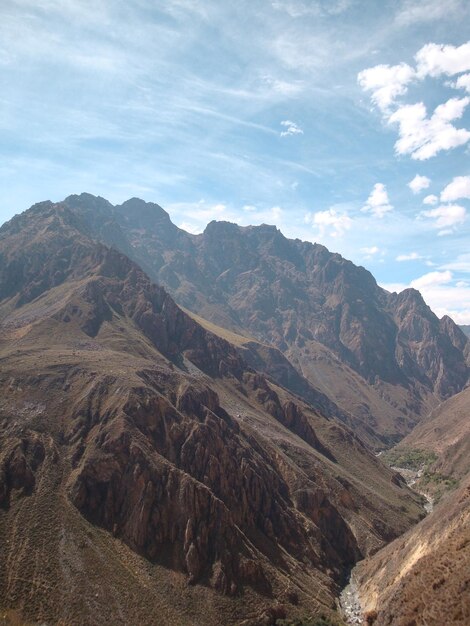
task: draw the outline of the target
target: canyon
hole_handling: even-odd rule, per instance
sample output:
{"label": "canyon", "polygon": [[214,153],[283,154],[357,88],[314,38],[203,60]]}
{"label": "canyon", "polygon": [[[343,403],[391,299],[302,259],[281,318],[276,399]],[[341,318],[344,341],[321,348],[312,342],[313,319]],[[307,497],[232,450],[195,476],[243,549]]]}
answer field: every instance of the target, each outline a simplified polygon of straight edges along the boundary
{"label": "canyon", "polygon": [[[370,273],[317,244],[286,239],[275,226],[240,227],[226,222],[211,222],[200,236],[178,229],[160,206],[134,198],[118,206],[86,193],[57,202],[41,202],[0,227],[0,538],[0,609],[17,612],[26,623],[99,624],[105,619],[116,624],[273,624],[317,617],[339,625],[338,598],[353,567],[362,610],[368,623],[400,625],[446,623],[463,625],[468,618],[469,552],[468,417],[469,339],[449,317],[438,319],[415,289],[392,294],[379,287]],[[427,517],[423,499],[381,456],[393,448],[431,452],[423,475],[439,483],[441,501]]]}

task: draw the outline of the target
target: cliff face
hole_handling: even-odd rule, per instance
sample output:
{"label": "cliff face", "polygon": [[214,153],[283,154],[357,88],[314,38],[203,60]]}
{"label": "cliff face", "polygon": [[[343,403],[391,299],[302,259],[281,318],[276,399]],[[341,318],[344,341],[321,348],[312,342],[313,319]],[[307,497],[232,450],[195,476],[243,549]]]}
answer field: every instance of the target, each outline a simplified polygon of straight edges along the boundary
{"label": "cliff face", "polygon": [[373,557],[360,564],[357,571],[357,577],[363,607],[369,616],[369,623],[378,626],[441,625],[465,626],[470,620],[469,572],[470,568],[470,482],[467,476],[460,488],[451,494],[423,521],[410,531],[390,544]]}
{"label": "cliff face", "polygon": [[470,409],[470,388],[468,387],[462,391],[441,404],[425,419],[399,444],[405,448],[423,450],[434,453],[437,457],[431,468],[432,471],[457,479],[462,479],[470,470],[470,421],[469,417]]}
{"label": "cliff face", "polygon": [[461,390],[468,381],[468,340],[450,318],[438,320],[416,290],[407,290],[400,294],[390,294],[378,286],[370,273],[320,245],[287,239],[273,226],[242,227],[224,222],[211,222],[202,235],[189,235],[172,224],[167,213],[160,206],[134,199],[114,208],[104,200],[83,194],[65,199],[65,206],[77,214],[97,239],[116,247],[139,263],[154,281],[165,286],[178,303],[216,324],[253,337],[280,350],[296,370],[316,391],[324,394],[353,420],[344,419],[368,442],[376,448],[397,441],[439,402]]}
{"label": "cliff face", "polygon": [[[4,548],[0,557],[0,602],[2,607],[18,609],[29,619],[93,624],[104,614],[115,623],[209,623],[272,623],[276,617],[333,611],[334,598],[351,564],[408,528],[423,513],[414,495],[366,449],[360,440],[332,414],[323,416],[322,407],[307,403],[247,364],[240,347],[206,329],[179,308],[165,290],[151,283],[141,268],[120,252],[96,241],[111,229],[114,244],[127,245],[107,203],[98,199],[88,214],[63,204],[42,203],[0,228],[0,430],[0,534]],[[294,376],[301,388],[309,383]]]}
{"label": "cliff face", "polygon": [[[428,624],[462,626],[470,622],[470,462],[470,388],[466,388],[441,404],[400,442],[396,449],[396,458],[409,463],[423,463],[414,488],[421,489],[434,499],[435,508],[423,521],[374,555],[360,563],[355,571],[363,607],[369,615],[369,624],[402,626]],[[458,332],[454,339],[460,342],[461,338]],[[448,324],[448,319],[444,318],[441,323]]]}

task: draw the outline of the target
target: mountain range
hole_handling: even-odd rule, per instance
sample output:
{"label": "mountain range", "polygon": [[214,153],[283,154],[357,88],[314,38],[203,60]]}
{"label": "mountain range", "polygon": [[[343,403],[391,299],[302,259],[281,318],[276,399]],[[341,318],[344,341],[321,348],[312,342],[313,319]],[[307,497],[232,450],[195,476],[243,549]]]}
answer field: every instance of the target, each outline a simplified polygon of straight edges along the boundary
{"label": "mountain range", "polygon": [[[103,624],[103,616],[114,624],[276,624],[276,620],[320,616],[339,624],[336,599],[355,562],[379,580],[377,565],[395,543],[435,532],[438,509],[424,521],[423,498],[376,455],[396,443],[436,451],[436,471],[457,476],[464,486],[469,467],[467,416],[470,340],[449,317],[438,319],[415,289],[392,294],[379,287],[371,274],[322,246],[285,238],[275,226],[240,227],[226,222],[211,222],[200,236],[177,229],[161,206],[134,198],[116,207],[101,197],[82,194],[57,203],[43,201],[0,227],[0,536],[4,548],[0,556],[0,607],[33,622]],[[466,492],[457,490],[447,498],[449,515],[439,522],[442,558],[449,556],[453,525],[468,528]],[[416,593],[406,589],[397,596],[396,574],[404,562],[387,557],[382,624],[411,624],[408,612],[401,621],[387,622],[395,603]],[[362,574],[367,608],[375,611],[380,594],[369,590],[370,575]],[[461,572],[470,561],[467,543],[462,549]]]}
{"label": "mountain range", "polygon": [[141,266],[151,279],[164,287],[177,303],[215,324],[278,349],[315,389],[323,393],[349,416],[344,418],[368,443],[378,449],[397,441],[442,400],[463,389],[468,379],[469,341],[448,316],[439,320],[426,305],[418,291],[410,289],[394,295],[380,288],[370,273],[317,244],[286,239],[275,226],[242,227],[225,222],[211,222],[201,235],[192,235],[176,227],[161,207],[135,198],[115,207],[102,198],[83,194],[69,197],[63,203],[73,211],[78,211],[84,227],[99,241],[122,252]]}

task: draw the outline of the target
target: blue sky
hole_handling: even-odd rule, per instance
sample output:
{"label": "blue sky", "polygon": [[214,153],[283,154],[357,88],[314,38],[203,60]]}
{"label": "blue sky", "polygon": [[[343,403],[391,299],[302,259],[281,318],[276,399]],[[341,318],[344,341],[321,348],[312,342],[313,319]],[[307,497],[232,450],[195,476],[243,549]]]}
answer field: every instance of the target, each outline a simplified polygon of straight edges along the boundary
{"label": "blue sky", "polygon": [[0,17],[0,223],[44,198],[57,201],[72,193],[88,191],[117,203],[135,195],[162,204],[177,225],[197,233],[213,218],[245,223],[274,223],[288,236],[319,242],[371,270],[381,284],[397,290],[409,285],[419,288],[438,316],[449,312],[459,323],[470,323],[470,46],[469,39],[470,3],[466,0],[241,0],[233,3],[209,0],[1,0]]}

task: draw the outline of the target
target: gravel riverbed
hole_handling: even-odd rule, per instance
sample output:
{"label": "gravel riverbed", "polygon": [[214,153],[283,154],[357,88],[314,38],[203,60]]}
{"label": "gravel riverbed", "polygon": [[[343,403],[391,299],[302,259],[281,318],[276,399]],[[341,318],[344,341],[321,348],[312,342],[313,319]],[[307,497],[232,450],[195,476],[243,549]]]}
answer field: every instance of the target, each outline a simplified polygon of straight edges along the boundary
{"label": "gravel riverbed", "polygon": [[339,603],[343,618],[348,626],[360,625],[363,624],[362,609],[359,596],[358,589],[353,577],[351,576],[349,584],[340,592]]}
{"label": "gravel riverbed", "polygon": [[[348,585],[342,591],[339,598],[340,611],[347,626],[356,626],[364,624],[363,611],[361,605],[358,587],[354,580],[354,570],[352,571]],[[408,486],[421,495],[425,497],[426,501],[424,508],[428,514],[433,510],[433,499],[425,493],[416,489],[414,485],[421,476],[423,470],[415,471],[397,467],[390,468],[400,474],[405,480]]]}

